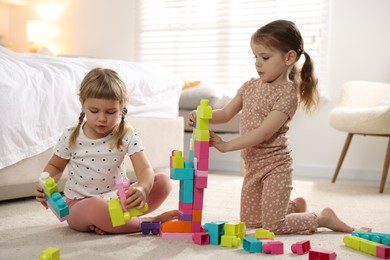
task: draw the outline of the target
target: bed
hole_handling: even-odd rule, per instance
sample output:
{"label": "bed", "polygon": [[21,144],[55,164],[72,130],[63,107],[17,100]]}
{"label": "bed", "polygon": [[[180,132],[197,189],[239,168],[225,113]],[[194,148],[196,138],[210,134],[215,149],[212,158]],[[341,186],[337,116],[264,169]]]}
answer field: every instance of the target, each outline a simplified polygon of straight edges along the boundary
{"label": "bed", "polygon": [[[119,60],[101,59],[82,57],[58,57],[26,53],[16,53],[0,46],[0,108],[2,112],[0,118],[0,200],[10,199],[31,196],[39,175],[52,154],[52,148],[65,127],[76,125],[80,111],[80,103],[77,96],[80,82],[89,70],[96,67],[112,68],[117,71],[125,82],[128,89],[130,101],[127,107],[128,111],[127,119],[130,123],[139,133],[142,138],[147,156],[155,169],[169,167],[169,156],[173,149],[183,149],[183,118],[178,116],[179,102],[183,81],[173,73],[159,66]],[[128,159],[126,163],[130,179],[132,169]],[[60,187],[62,187],[66,174],[64,174]]]}

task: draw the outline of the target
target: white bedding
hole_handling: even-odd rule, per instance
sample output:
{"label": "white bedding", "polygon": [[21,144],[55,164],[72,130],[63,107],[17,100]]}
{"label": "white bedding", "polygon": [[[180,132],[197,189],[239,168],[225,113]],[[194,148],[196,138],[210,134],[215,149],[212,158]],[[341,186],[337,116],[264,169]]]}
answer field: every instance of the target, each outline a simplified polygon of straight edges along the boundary
{"label": "white bedding", "polygon": [[33,54],[12,52],[0,46],[0,134],[0,169],[42,152],[54,145],[65,127],[76,124],[80,111],[80,105],[78,95],[79,84],[88,71],[96,67],[112,68],[118,72],[127,85],[130,101],[128,107],[128,116],[157,117],[178,117],[178,105],[183,81],[171,72],[153,64],[143,64],[118,60],[99,59],[87,58],[56,57]]}

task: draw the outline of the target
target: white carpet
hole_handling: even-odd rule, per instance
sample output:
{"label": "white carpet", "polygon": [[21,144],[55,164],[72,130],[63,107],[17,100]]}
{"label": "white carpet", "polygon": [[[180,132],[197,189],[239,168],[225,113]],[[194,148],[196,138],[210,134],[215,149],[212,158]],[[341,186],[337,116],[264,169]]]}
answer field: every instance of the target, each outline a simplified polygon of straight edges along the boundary
{"label": "white carpet", "polygon": [[[335,251],[338,259],[378,259],[345,247],[342,241],[344,234],[332,232],[324,229],[313,235],[287,235],[277,236],[278,240],[283,242],[285,254],[277,256],[261,254],[250,254],[240,247],[232,249],[214,245],[200,246],[193,243],[191,239],[175,240],[168,240],[155,236],[144,236],[140,234],[99,236],[92,233],[80,233],[69,229],[66,223],[60,223],[49,210],[45,210],[40,204],[31,198],[19,200],[0,202],[0,259],[38,259],[42,250],[48,247],[59,247],[61,251],[61,259],[81,259],[85,260],[114,259],[221,259],[234,259],[239,258],[258,259],[259,257],[273,259],[308,259],[307,255],[300,256],[292,254],[290,248],[291,244],[307,239],[311,241],[312,248],[320,248]],[[329,179],[297,179],[294,184],[293,196],[304,196],[308,202],[309,210],[318,211],[324,207],[329,206],[333,208],[343,220],[356,227],[371,227],[375,232],[390,233],[390,195],[389,184],[383,195],[378,193],[379,183],[362,183],[339,180],[336,184],[331,184]],[[214,221],[239,221],[239,201],[242,177],[230,175],[209,174],[208,187],[205,191],[205,197],[203,215],[203,223]],[[178,183],[174,182],[174,190],[168,199],[155,214],[168,210],[177,208],[178,200]]]}

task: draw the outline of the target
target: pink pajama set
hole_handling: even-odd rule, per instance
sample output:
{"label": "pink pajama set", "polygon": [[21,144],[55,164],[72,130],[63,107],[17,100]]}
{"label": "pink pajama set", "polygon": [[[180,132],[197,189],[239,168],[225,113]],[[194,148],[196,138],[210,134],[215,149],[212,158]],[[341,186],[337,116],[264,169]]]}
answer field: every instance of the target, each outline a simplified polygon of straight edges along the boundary
{"label": "pink pajama set", "polygon": [[242,185],[240,219],[250,228],[257,228],[261,227],[272,231],[278,234],[298,233],[307,234],[315,232],[318,227],[318,219],[315,213],[296,213],[295,204],[290,198],[292,188],[293,164],[288,143],[287,132],[289,128],[289,123],[296,111],[298,104],[298,99],[294,83],[290,82],[282,84],[263,83],[260,79],[252,79],[244,84],[238,91],[243,103],[240,125],[240,133],[244,134],[260,126],[263,121],[271,111],[277,110],[288,115],[289,119],[270,139],[260,144],[243,150],[242,155],[245,165],[246,174]]}

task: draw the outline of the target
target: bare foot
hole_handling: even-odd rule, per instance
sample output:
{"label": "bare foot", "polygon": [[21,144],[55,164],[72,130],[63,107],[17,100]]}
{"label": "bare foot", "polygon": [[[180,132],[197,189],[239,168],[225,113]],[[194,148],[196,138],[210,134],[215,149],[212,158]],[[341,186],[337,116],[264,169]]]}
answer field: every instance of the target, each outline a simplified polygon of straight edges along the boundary
{"label": "bare foot", "polygon": [[301,197],[299,197],[293,200],[295,203],[296,213],[300,213],[307,212],[307,205],[305,199]]}
{"label": "bare foot", "polygon": [[89,228],[90,230],[95,232],[96,234],[100,235],[104,235],[108,234],[104,231],[100,229],[93,225],[89,226]]}
{"label": "bare foot", "polygon": [[142,221],[161,221],[159,222],[163,223],[170,220],[177,219],[179,214],[179,211],[177,210],[170,210],[172,211],[168,211],[156,216],[152,217],[150,217],[142,218]]}
{"label": "bare foot", "polygon": [[350,233],[355,230],[354,228],[348,225],[339,219],[333,210],[329,208],[324,208],[318,215],[317,213],[318,219],[319,227],[325,227],[337,232],[341,232]]}

